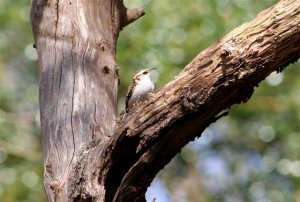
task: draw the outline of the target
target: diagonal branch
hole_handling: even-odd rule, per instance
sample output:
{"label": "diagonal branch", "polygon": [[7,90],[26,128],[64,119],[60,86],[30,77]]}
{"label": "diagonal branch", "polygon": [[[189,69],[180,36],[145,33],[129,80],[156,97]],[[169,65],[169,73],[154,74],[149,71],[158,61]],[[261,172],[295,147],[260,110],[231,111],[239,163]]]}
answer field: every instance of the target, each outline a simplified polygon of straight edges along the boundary
{"label": "diagonal branch", "polygon": [[245,102],[251,97],[255,87],[273,71],[282,71],[287,65],[296,61],[300,56],[300,1],[294,0],[283,0],[272,7],[262,12],[252,21],[244,24],[231,32],[218,42],[196,56],[175,79],[167,84],[161,89],[148,96],[148,100],[132,109],[122,122],[99,159],[100,173],[99,182],[106,187],[110,187],[105,196],[107,201],[145,201],[144,194],[155,176],[180,150],[184,145],[200,136],[203,130],[222,116],[217,114],[235,104]]}

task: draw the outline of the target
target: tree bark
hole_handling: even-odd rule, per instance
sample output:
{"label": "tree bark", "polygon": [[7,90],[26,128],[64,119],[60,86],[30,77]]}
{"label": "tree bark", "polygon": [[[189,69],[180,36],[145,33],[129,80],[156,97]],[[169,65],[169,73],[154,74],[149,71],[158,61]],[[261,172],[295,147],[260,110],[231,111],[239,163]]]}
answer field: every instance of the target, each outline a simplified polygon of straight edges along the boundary
{"label": "tree bark", "polygon": [[[115,61],[116,40],[122,27],[136,19],[143,14],[143,9],[126,10],[121,1],[94,0],[84,1],[34,0],[32,4],[31,19],[38,55],[38,60],[40,84],[40,97],[41,127],[43,138],[45,186],[49,201],[65,201],[72,198],[73,193],[68,193],[68,179],[73,166],[78,160],[80,150],[95,140],[107,141],[116,129],[115,123],[117,107],[118,68]],[[85,188],[90,192],[95,191]]]}
{"label": "tree bark", "polygon": [[235,29],[218,42],[196,56],[194,60],[184,68],[178,76],[159,90],[149,95],[144,103],[140,103],[129,112],[123,120],[117,120],[117,96],[118,68],[115,61],[115,50],[117,37],[122,28],[144,14],[143,9],[126,10],[121,0],[96,0],[86,1],[81,0],[67,2],[46,0],[33,0],[31,14],[31,18],[39,59],[41,127],[43,137],[45,185],[49,201],[145,201],[145,192],[156,174],[190,141],[200,136],[205,128],[227,113],[220,113],[232,105],[247,101],[251,96],[255,86],[273,71],[281,71],[289,64],[296,61],[300,56],[300,0],[283,0],[258,15],[254,20]]}

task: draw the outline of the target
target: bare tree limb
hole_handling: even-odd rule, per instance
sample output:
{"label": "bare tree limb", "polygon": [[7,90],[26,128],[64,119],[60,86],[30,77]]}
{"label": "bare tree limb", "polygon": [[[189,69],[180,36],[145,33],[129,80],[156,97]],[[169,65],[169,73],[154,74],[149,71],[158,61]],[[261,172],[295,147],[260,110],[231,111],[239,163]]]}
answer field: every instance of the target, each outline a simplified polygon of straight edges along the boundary
{"label": "bare tree limb", "polygon": [[144,8],[142,7],[138,8],[132,9],[126,9],[123,16],[122,23],[122,27],[123,27],[133,22],[141,17],[145,14]]}
{"label": "bare tree limb", "polygon": [[251,97],[255,86],[273,71],[281,71],[289,64],[296,61],[300,56],[300,0],[282,0],[275,5],[259,14],[254,20],[235,29],[218,42],[199,54],[175,79],[156,92],[149,95],[148,100],[135,106],[125,118],[117,124],[117,98],[118,68],[115,61],[116,40],[121,29],[144,14],[143,9],[126,10],[121,0],[60,1],[56,0],[32,0],[31,19],[39,60],[41,125],[43,138],[45,185],[49,201],[145,201],[145,192],[156,174],[190,141],[200,136],[205,128],[225,114],[219,113],[234,104],[245,102]]}
{"label": "bare tree limb", "polygon": [[[115,192],[111,193],[111,189],[107,194],[108,200],[121,201],[144,200],[144,195],[148,186],[159,171],[190,141],[200,136],[203,130],[225,114],[217,115],[223,110],[227,109],[234,104],[245,102],[251,97],[255,87],[273,71],[282,71],[287,65],[296,61],[300,56],[300,1],[282,1],[270,8],[260,13],[254,20],[235,29],[218,42],[201,53],[189,64],[183,70],[177,77],[162,88],[148,97],[148,101],[140,104],[130,112],[117,130],[115,135],[111,139],[101,156],[100,182],[106,186],[116,187]],[[117,184],[112,186],[112,182]]]}

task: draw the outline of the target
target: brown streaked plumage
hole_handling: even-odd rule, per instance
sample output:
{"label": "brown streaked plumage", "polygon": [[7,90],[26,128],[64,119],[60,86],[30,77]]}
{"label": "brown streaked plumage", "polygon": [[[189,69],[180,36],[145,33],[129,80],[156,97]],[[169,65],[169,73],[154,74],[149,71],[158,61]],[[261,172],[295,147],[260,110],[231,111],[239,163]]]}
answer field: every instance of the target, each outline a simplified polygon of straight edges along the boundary
{"label": "brown streaked plumage", "polygon": [[150,92],[152,92],[155,88],[155,86],[153,82],[150,77],[150,72],[156,68],[148,68],[146,69],[141,70],[136,74],[135,74],[128,88],[125,104],[125,111],[128,112],[128,111],[132,106],[133,105],[139,101],[142,101],[145,96]]}

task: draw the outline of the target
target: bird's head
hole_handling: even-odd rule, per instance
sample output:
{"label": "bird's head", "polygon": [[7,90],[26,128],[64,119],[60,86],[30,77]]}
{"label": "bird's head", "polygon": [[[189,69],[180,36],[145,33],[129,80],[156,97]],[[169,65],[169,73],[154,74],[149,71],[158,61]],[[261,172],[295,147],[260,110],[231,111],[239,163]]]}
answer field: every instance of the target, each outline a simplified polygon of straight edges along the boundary
{"label": "bird's head", "polygon": [[150,75],[153,70],[156,70],[156,68],[145,68],[147,69],[143,69],[138,72],[134,77],[135,80],[138,81],[139,81],[144,78],[149,78],[150,80]]}

